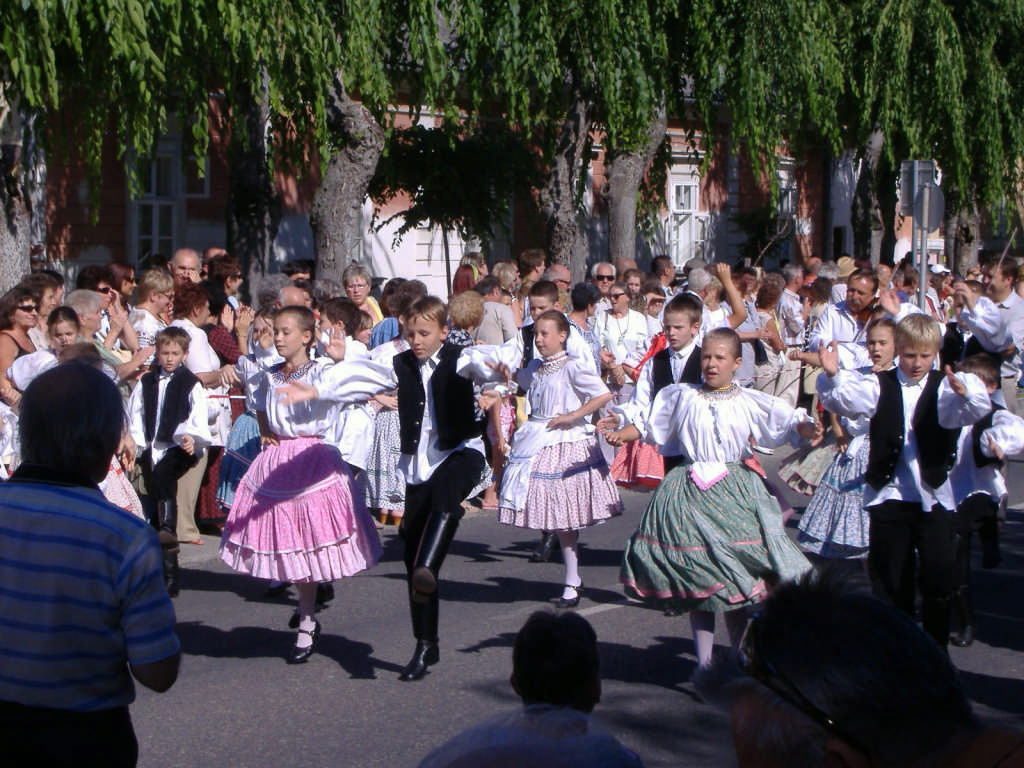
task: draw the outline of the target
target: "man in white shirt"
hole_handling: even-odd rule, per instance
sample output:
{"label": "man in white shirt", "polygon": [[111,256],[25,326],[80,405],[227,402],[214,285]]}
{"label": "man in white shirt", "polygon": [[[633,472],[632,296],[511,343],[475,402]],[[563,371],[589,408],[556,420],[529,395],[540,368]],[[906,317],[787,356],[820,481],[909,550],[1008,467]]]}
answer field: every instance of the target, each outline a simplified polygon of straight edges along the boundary
{"label": "man in white shirt", "polygon": [[1008,409],[1016,415],[1024,415],[1024,404],[1017,395],[1018,384],[1021,374],[1022,350],[1024,350],[1024,300],[1014,291],[1014,287],[1018,265],[1015,259],[1007,256],[998,261],[984,266],[982,273],[982,281],[985,285],[988,296],[997,306],[1002,315],[1013,341],[1013,350],[986,350],[993,353],[1003,353],[1003,360],[1000,373],[1001,377],[1001,390]]}
{"label": "man in white shirt", "polygon": [[611,305],[608,295],[616,278],[616,272],[614,266],[607,262],[599,262],[594,264],[591,270],[591,280],[598,289],[601,295],[601,299],[598,303],[595,319],[603,313],[610,309]]}

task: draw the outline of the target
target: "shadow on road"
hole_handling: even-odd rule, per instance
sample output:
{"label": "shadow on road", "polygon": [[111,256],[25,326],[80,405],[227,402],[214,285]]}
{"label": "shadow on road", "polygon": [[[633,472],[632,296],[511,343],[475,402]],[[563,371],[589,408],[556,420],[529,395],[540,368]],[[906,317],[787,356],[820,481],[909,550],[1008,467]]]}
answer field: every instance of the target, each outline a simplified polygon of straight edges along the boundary
{"label": "shadow on road", "polygon": [[[283,668],[285,657],[294,642],[295,632],[287,629],[278,630],[264,627],[238,627],[227,631],[197,622],[185,622],[177,624],[177,632],[184,654],[217,658],[280,658]],[[376,679],[378,671],[401,672],[402,665],[373,657],[373,647],[367,643],[354,641],[325,631],[320,637],[317,646],[317,654],[333,660],[354,679]]]}

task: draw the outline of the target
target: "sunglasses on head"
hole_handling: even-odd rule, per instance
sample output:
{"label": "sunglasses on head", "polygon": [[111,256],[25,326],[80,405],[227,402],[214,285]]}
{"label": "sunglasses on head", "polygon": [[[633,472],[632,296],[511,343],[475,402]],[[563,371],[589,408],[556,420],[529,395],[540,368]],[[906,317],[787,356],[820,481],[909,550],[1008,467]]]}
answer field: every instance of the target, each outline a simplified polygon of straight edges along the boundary
{"label": "sunglasses on head", "polygon": [[786,675],[776,667],[761,646],[761,631],[763,622],[759,613],[754,616],[741,641],[740,666],[745,673],[827,731],[856,748],[862,749],[857,740],[846,733],[842,726],[830,715],[811,701]]}

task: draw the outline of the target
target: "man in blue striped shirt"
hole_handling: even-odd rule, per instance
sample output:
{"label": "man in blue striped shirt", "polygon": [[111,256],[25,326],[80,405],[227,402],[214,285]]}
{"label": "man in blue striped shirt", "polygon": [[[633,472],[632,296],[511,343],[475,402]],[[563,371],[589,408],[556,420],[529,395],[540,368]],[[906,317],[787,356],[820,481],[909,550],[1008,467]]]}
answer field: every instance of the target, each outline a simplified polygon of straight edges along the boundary
{"label": "man in blue striped shirt", "polygon": [[15,765],[76,766],[135,766],[138,750],[127,707],[134,697],[133,678],[154,691],[165,692],[176,680],[180,655],[173,608],[163,584],[160,549],[156,534],[145,522],[106,502],[95,484],[103,478],[122,434],[123,408],[116,388],[101,371],[73,362],[43,373],[27,389],[21,402],[20,427],[23,464],[0,489],[0,739],[2,758]]}

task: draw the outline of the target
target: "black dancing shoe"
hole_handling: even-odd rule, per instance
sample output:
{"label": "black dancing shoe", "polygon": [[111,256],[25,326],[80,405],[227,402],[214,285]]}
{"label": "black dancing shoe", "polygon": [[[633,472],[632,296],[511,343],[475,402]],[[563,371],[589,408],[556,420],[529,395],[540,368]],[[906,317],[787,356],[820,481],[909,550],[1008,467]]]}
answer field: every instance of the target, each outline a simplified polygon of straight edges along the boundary
{"label": "black dancing shoe", "polygon": [[951,644],[957,647],[969,647],[973,642],[975,637],[973,625],[967,624],[959,632],[951,634],[949,639]]}
{"label": "black dancing shoe", "polygon": [[437,641],[431,641],[419,640],[412,658],[403,670],[399,677],[399,681],[414,681],[422,679],[426,674],[428,667],[439,662],[439,649]]}
{"label": "black dancing shoe", "polygon": [[290,586],[290,582],[271,582],[270,586],[268,586],[264,592],[265,597],[275,598],[284,596],[287,592]]}
{"label": "black dancing shoe", "polygon": [[289,655],[286,660],[287,663],[292,665],[305,663],[313,653],[321,630],[320,622],[316,621],[312,630],[298,630],[299,634],[306,634],[310,636],[311,642],[309,646],[305,647],[293,646]]}
{"label": "black dancing shoe", "polygon": [[575,594],[573,598],[566,598],[562,595],[549,601],[557,608],[574,608],[579,605],[583,583],[579,585],[565,585],[565,588],[573,590]]}

